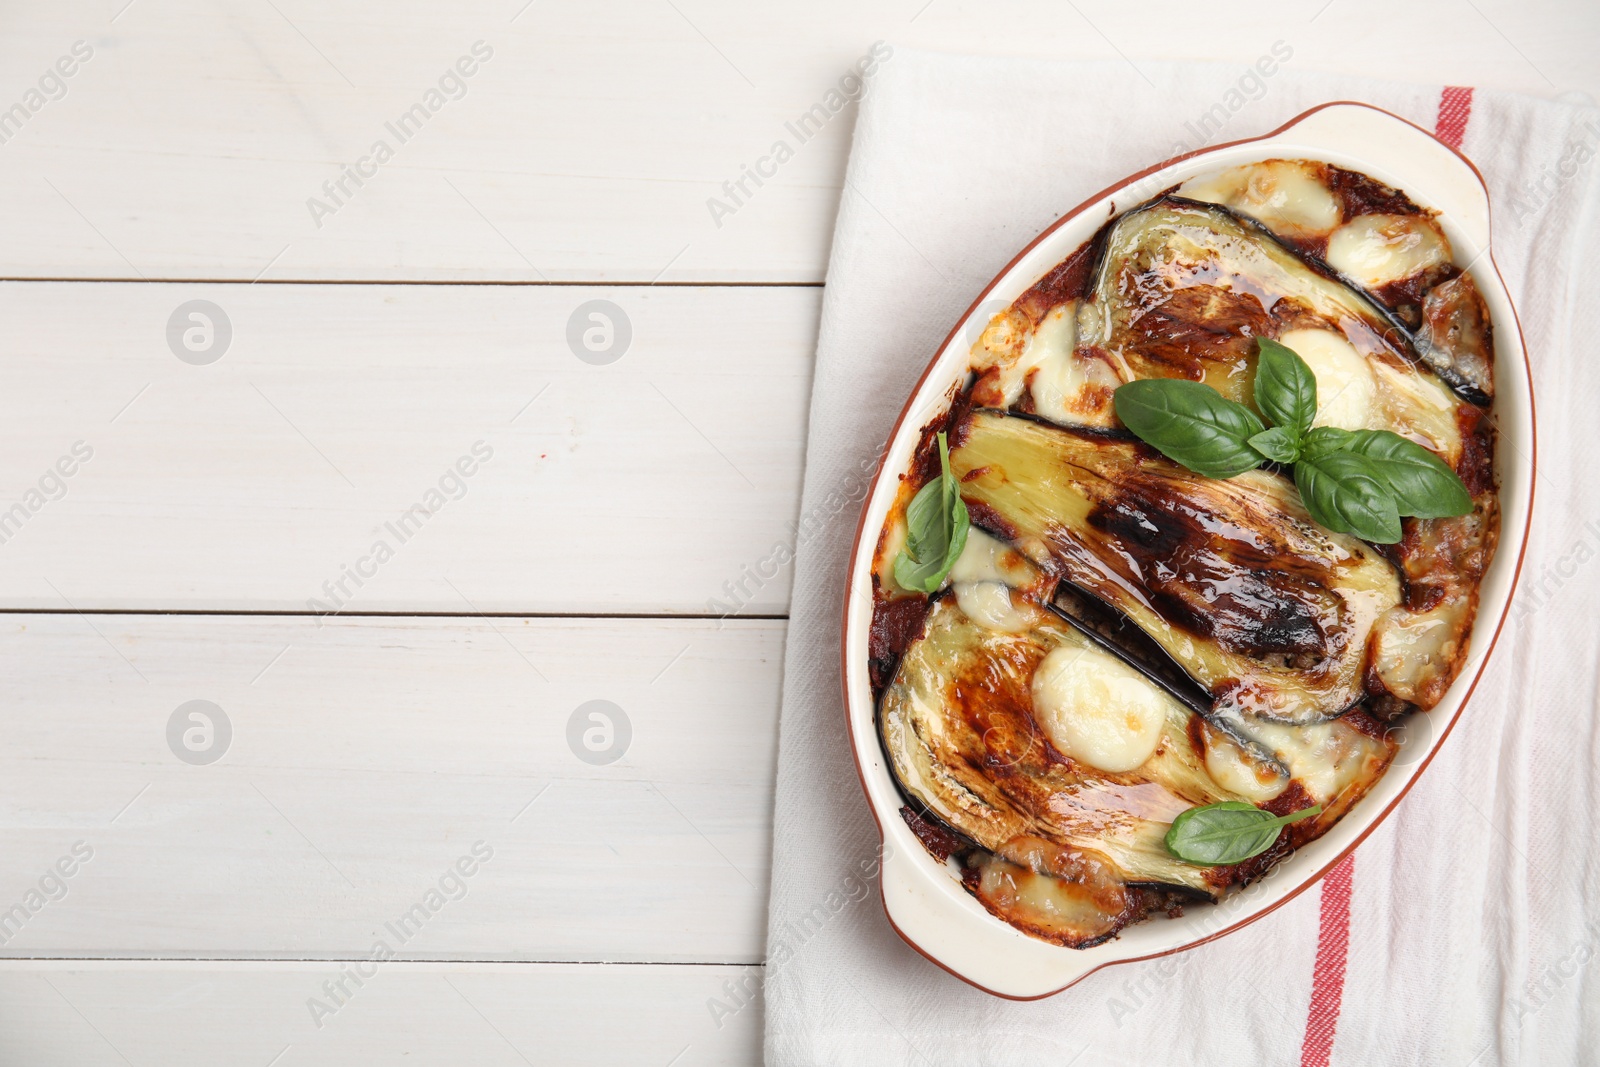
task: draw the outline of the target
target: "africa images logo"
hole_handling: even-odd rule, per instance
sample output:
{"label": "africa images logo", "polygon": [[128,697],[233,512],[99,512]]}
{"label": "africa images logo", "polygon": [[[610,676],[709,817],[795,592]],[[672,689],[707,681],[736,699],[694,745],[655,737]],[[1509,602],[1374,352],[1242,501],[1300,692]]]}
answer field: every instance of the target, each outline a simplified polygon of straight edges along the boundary
{"label": "africa images logo", "polygon": [[788,137],[781,137],[774,141],[767,153],[755,159],[753,164],[741,164],[740,175],[722,182],[722,197],[714,196],[707,198],[706,205],[712,221],[719,230],[722,226],[724,217],[736,214],[768,180],[776,177],[780,168],[794,158],[798,149],[818,134],[851,103],[857,101],[865,92],[867,81],[894,53],[893,47],[879,40],[857,60],[851,71],[840,77],[836,87],[829,88],[823,97],[793,120],[784,122],[785,131],[795,139],[792,145]]}
{"label": "africa images logo", "polygon": [[385,129],[395,143],[381,137],[373,142],[367,153],[350,165],[341,165],[340,175],[322,184],[323,199],[312,195],[305,204],[316,227],[320,230],[324,217],[335,215],[371,179],[377,176],[379,167],[393,160],[398,148],[414,138],[428,121],[451,101],[464,98],[468,92],[468,82],[494,55],[493,47],[480,39],[472,44],[469,55],[462,55],[438,77],[436,86],[427,89],[419,100],[404,111],[395,120],[385,123]]}
{"label": "africa images logo", "polygon": [[353,962],[341,963],[336,977],[322,981],[320,994],[307,997],[306,1005],[313,1023],[320,1031],[328,1018],[337,1014],[367,982],[376,977],[383,964],[397,958],[398,950],[416,937],[432,919],[450,904],[465,899],[470,891],[470,881],[495,856],[494,847],[481,838],[443,871],[431,886],[404,911],[394,919],[382,925],[388,937],[378,936],[367,957]]}

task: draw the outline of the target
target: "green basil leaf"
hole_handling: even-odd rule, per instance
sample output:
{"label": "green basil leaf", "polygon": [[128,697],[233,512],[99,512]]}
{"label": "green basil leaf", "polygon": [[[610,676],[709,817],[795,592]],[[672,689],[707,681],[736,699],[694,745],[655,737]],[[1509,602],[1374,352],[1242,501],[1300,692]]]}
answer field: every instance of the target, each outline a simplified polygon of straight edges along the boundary
{"label": "green basil leaf", "polygon": [[918,563],[905,551],[896,560],[894,571],[895,579],[903,588],[915,592],[933,593],[939,589],[947,572],[942,565],[942,560],[935,559],[925,563]]}
{"label": "green basil leaf", "polygon": [[1289,464],[1295,462],[1301,454],[1302,440],[1283,426],[1274,426],[1249,438],[1249,444],[1269,459],[1282,464]]}
{"label": "green basil leaf", "polygon": [[1132,433],[1171,459],[1205,477],[1228,478],[1259,466],[1264,457],[1249,444],[1249,439],[1267,428],[1256,414],[1242,405],[1227,399],[1211,387],[1201,383],[1175,379],[1147,379],[1125,383],[1114,392],[1114,407],[1119,418]]}
{"label": "green basil leaf", "polygon": [[1303,456],[1295,467],[1295,481],[1307,510],[1315,521],[1331,530],[1354,535],[1370,542],[1388,544],[1400,541],[1401,529],[1396,503],[1381,473],[1368,458],[1349,451],[1333,451],[1310,458]]}
{"label": "green basil leaf", "polygon": [[907,509],[907,545],[895,559],[894,578],[905,589],[932,594],[939,589],[965,546],[970,528],[970,516],[960,493],[959,484],[951,473],[946,435],[941,432],[938,437],[942,473],[922,487],[914,497]]}
{"label": "green basil leaf", "polygon": [[911,591],[931,593],[938,590],[947,571],[943,565],[944,556],[942,552],[930,553],[922,563],[911,551],[909,543],[896,559],[894,570],[895,579],[901,587]]}
{"label": "green basil leaf", "polygon": [[1257,338],[1258,355],[1253,387],[1255,407],[1274,425],[1285,428],[1298,436],[1309,431],[1317,411],[1317,390],[1315,376],[1307,364],[1290,348],[1268,338]]}
{"label": "green basil leaf", "polygon": [[1281,817],[1244,802],[1225,801],[1186,810],[1175,819],[1165,837],[1167,849],[1180,859],[1195,865],[1212,866],[1238,863],[1267,851],[1276,841],[1282,827],[1321,813],[1320,804]]}
{"label": "green basil leaf", "polygon": [[1356,436],[1351,432],[1337,427],[1318,427],[1309,431],[1304,437],[1301,448],[1301,457],[1314,459],[1330,452],[1349,450],[1354,442]]}
{"label": "green basil leaf", "polygon": [[1379,470],[1395,499],[1400,515],[1427,518],[1465,515],[1471,512],[1473,505],[1471,496],[1458,476],[1432,452],[1405,438],[1387,430],[1363,430],[1354,432],[1350,450],[1364,457]]}
{"label": "green basil leaf", "polygon": [[947,520],[948,494],[941,475],[924,485],[914,497],[907,510],[907,532],[906,551],[916,560],[939,562],[945,555],[951,530]]}

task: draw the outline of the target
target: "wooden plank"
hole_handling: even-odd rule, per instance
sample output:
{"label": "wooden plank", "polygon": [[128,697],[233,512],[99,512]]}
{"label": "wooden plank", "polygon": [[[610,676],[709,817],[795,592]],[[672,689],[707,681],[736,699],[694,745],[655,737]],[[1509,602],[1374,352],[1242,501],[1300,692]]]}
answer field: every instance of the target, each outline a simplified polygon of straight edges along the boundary
{"label": "wooden plank", "polygon": [[347,998],[330,1015],[307,1006],[311,1001],[331,1002],[321,983],[340,981],[342,968],[332,963],[152,963],[9,961],[0,963],[0,1059],[30,1067],[126,1067],[130,1064],[337,1067],[403,1062],[416,1067],[524,1067],[531,1063],[620,1067],[746,1065],[760,1062],[760,993],[749,1007],[714,1020],[706,1002],[727,999],[724,983],[743,981],[753,989],[755,969],[726,966],[613,966],[384,963],[365,967],[371,974],[359,988],[346,978]]}
{"label": "wooden plank", "polygon": [[[1015,0],[999,18],[986,7],[940,0],[831,0],[778,11],[722,0],[613,0],[585,5],[468,0],[452,4],[282,1],[272,4],[79,0],[11,12],[0,60],[14,74],[6,107],[81,39],[94,55],[1,146],[0,194],[9,206],[0,247],[0,276],[50,277],[367,279],[744,280],[820,281],[854,113],[847,106],[803,142],[786,127],[833,90],[875,40],[935,49],[1114,61],[1209,60],[1245,67],[1280,38],[1295,48],[1294,68],[1396,78],[1393,51],[1369,47],[1373,27],[1408,47],[1402,76],[1421,82],[1491,85],[1549,95],[1568,89],[1600,95],[1600,77],[1586,44],[1600,35],[1600,9],[1553,0],[1455,5],[1345,0],[1328,16],[1303,5],[1215,7],[1199,20],[1182,0],[1081,4],[1066,12],[1053,0]],[[707,202],[782,139],[795,153],[728,217],[714,218]],[[465,56],[476,69],[404,141],[388,129]],[[382,139],[394,155],[334,203],[323,190]],[[494,54],[479,64],[470,53],[479,40]],[[313,217],[313,196],[338,209]]]}
{"label": "wooden plank", "polygon": [[[231,285],[13,283],[0,286],[11,351],[0,373],[0,606],[32,609],[283,610],[708,613],[712,599],[761,615],[786,611],[790,574],[778,544],[793,545],[819,290],[799,288]],[[182,362],[168,345],[168,318],[195,299],[213,302],[232,327],[227,349],[209,366]],[[632,339],[611,364],[584,362],[568,342],[569,321],[604,343],[604,324],[588,320],[593,301],[611,301],[616,345],[626,324]]]}
{"label": "wooden plank", "polygon": [[[776,621],[505,619],[337,619],[320,628],[308,617],[7,615],[0,619],[0,669],[8,697],[0,706],[0,819],[8,829],[0,859],[0,956],[365,958],[380,938],[406,959],[756,963],[762,958],[783,623]],[[611,702],[608,724],[577,713],[595,700]],[[210,701],[209,721],[190,719],[194,700]],[[593,749],[622,755],[606,764],[581,757]]]}

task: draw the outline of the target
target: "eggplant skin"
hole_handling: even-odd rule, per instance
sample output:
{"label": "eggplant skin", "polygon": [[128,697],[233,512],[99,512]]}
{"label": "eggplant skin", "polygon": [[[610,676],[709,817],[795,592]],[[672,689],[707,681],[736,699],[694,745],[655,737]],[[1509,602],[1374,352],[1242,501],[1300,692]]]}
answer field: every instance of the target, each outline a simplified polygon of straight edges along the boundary
{"label": "eggplant skin", "polygon": [[1017,548],[1043,570],[1119,612],[1150,637],[1215,700],[1271,720],[1301,724],[1334,719],[1363,698],[1362,677],[1370,631],[1378,617],[1400,602],[1400,580],[1390,564],[1359,540],[1323,530],[1309,519],[1291,482],[1262,470],[1225,480],[1195,475],[1136,442],[1082,434],[1003,413],[977,411],[962,423],[950,462],[978,524],[993,515]]}

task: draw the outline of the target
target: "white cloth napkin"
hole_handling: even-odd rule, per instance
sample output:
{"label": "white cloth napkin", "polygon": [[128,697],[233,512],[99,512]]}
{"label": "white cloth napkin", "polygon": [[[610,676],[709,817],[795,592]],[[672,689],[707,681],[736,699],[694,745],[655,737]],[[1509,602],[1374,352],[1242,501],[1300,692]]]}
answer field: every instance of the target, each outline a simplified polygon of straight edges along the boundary
{"label": "white cloth napkin", "polygon": [[[1600,160],[1600,114],[1593,107],[1500,93],[1378,83],[1303,73],[1280,55],[1270,78],[1229,67],[1062,63],[915,53],[901,47],[876,72],[859,114],[831,256],[818,347],[801,520],[809,533],[798,555],[786,658],[765,998],[769,1065],[1274,1064],[1567,1064],[1593,1059],[1600,1033],[1600,922],[1584,903],[1600,889],[1600,728],[1596,724],[1600,623],[1600,484],[1595,453],[1600,415]],[[1318,102],[1368,101],[1456,139],[1488,178],[1495,206],[1494,254],[1516,301],[1533,364],[1540,427],[1535,519],[1518,607],[1462,722],[1407,799],[1336,877],[1240,932],[1166,960],[1111,966],[1052,999],[1016,1004],[985,995],[941,971],[903,944],[885,921],[869,861],[878,842],[845,737],[837,659],[842,588],[862,481],[913,383],[956,317],[1012,254],[1068,208],[1127,174],[1188,148],[1265,133]],[[822,904],[826,923],[799,923]]]}

